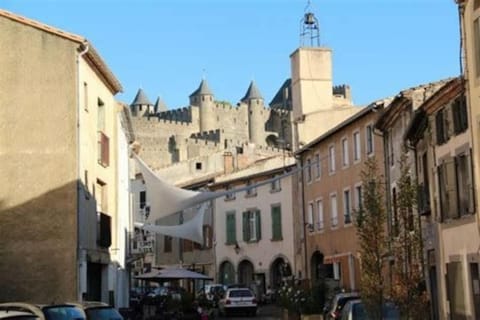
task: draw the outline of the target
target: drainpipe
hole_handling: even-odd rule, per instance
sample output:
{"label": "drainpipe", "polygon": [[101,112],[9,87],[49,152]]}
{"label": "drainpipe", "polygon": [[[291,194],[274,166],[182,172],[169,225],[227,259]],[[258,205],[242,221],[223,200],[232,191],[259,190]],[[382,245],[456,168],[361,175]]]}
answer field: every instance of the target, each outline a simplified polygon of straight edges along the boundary
{"label": "drainpipe", "polygon": [[80,194],[82,189],[81,187],[80,156],[81,152],[80,139],[80,113],[81,107],[80,98],[81,92],[80,61],[81,57],[87,53],[89,49],[88,42],[85,41],[84,43],[80,45],[79,49],[84,49],[76,55],[77,78],[77,99],[76,122],[76,135],[77,157],[76,165],[77,173],[77,209],[76,207],[77,215],[77,297],[78,301],[82,301],[81,282],[81,270],[82,266],[86,269],[86,258],[84,262],[82,254],[83,250],[80,244],[80,206],[81,208],[80,199],[81,195]]}

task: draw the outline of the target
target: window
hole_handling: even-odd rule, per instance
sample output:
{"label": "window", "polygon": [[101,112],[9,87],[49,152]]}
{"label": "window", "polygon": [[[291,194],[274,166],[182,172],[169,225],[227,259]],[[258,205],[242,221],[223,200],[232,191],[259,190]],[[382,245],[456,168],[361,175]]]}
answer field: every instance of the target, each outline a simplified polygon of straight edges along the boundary
{"label": "window", "polygon": [[373,133],[373,125],[367,125],[366,128],[366,152],[368,156],[374,152]]}
{"label": "window", "polygon": [[213,247],[212,240],[213,239],[212,226],[208,225],[203,225],[203,249],[210,249]]}
{"label": "window", "polygon": [[353,134],[354,146],[354,161],[359,161],[361,158],[361,151],[360,138],[360,134],[358,131]]}
{"label": "window", "polygon": [[318,217],[317,224],[317,230],[322,230],[324,227],[323,207],[323,203],[322,200],[317,200],[317,213]]}
{"label": "window", "polygon": [[277,204],[279,205],[273,205],[271,208],[272,228],[272,240],[282,240],[282,226],[281,209],[281,205]]}
{"label": "window", "polygon": [[307,222],[307,227],[308,231],[313,232],[314,213],[313,210],[314,210],[313,203],[309,203],[308,205]]}
{"label": "window", "polygon": [[87,111],[88,111],[88,85],[85,81],[83,84],[84,101],[84,110]]}
{"label": "window", "polygon": [[111,243],[111,217],[108,215],[101,212],[98,212],[97,217],[97,245],[103,248],[107,248],[110,247]]}
{"label": "window", "polygon": [[345,167],[349,165],[349,160],[348,145],[348,141],[345,137],[343,140],[342,138],[342,156],[343,166]]}
{"label": "window", "polygon": [[311,160],[309,159],[308,158],[306,162],[305,175],[306,173],[306,178],[307,182],[311,182],[312,180],[312,175]]}
{"label": "window", "polygon": [[98,131],[98,140],[97,157],[98,163],[104,167],[105,167],[109,166],[109,138],[104,132],[100,131]]}
{"label": "window", "polygon": [[230,211],[226,213],[226,244],[228,245],[232,245],[236,243],[236,228],[235,211]]}
{"label": "window", "polygon": [[97,131],[105,132],[105,106],[103,102],[99,97],[97,100]]}
{"label": "window", "polygon": [[195,167],[196,165],[196,170],[202,170],[202,163],[200,162],[196,162]]}
{"label": "window", "polygon": [[356,210],[360,210],[363,204],[362,191],[362,187],[360,186],[355,186],[355,197],[356,201],[355,206]]}
{"label": "window", "polygon": [[140,209],[143,209],[145,207],[146,203],[146,191],[141,191],[139,194],[139,205]]}
{"label": "window", "polygon": [[344,222],[345,224],[349,224],[352,222],[351,217],[351,205],[350,190],[344,190],[343,198],[344,214]]}
{"label": "window", "polygon": [[321,176],[321,167],[320,156],[321,155],[317,154],[315,156],[315,162],[316,174],[316,178],[320,178]]}
{"label": "window", "polygon": [[475,212],[474,203],[474,191],[472,173],[472,166],[470,152],[466,152],[461,154],[456,157],[456,171],[458,191],[458,206],[460,216],[471,214]]}
{"label": "window", "polygon": [[330,173],[334,173],[336,169],[335,166],[335,150],[334,145],[333,145],[329,147],[329,171]]}
{"label": "window", "polygon": [[473,29],[474,34],[475,54],[475,63],[476,77],[480,77],[480,17],[479,17],[474,20]]}
{"label": "window", "polygon": [[170,236],[164,236],[164,248],[163,252],[165,253],[169,253],[172,252],[172,237]]}
{"label": "window", "polygon": [[453,158],[449,158],[444,160],[438,168],[439,188],[440,198],[441,216],[441,220],[443,221],[456,218],[458,217],[457,206],[457,188],[455,178],[455,162]]}
{"label": "window", "polygon": [[466,100],[464,95],[462,95],[459,97],[453,102],[452,107],[453,120],[454,132],[455,134],[459,134],[465,131],[468,127],[468,117],[467,113]]}
{"label": "window", "polygon": [[256,188],[257,187],[250,187],[252,184],[251,180],[250,182],[249,180],[246,184],[246,185],[248,188],[246,190],[246,195],[244,196],[248,197],[252,197],[257,195]]}
{"label": "window", "polygon": [[246,242],[250,242],[259,241],[261,238],[261,223],[260,218],[261,220],[260,211],[258,210],[251,210],[243,212],[243,240]]}
{"label": "window", "polygon": [[97,178],[95,199],[97,204],[97,211],[105,213],[108,212],[108,201],[107,184]]}
{"label": "window", "polygon": [[273,177],[273,179],[271,183],[271,192],[277,192],[281,191],[281,178],[277,177]]}
{"label": "window", "polygon": [[337,198],[335,194],[330,196],[330,200],[331,218],[331,227],[335,227],[338,225],[338,221],[337,202]]}
{"label": "window", "polygon": [[436,134],[437,144],[439,145],[443,144],[449,140],[449,114],[447,109],[443,109],[439,111],[438,111],[435,116]]}

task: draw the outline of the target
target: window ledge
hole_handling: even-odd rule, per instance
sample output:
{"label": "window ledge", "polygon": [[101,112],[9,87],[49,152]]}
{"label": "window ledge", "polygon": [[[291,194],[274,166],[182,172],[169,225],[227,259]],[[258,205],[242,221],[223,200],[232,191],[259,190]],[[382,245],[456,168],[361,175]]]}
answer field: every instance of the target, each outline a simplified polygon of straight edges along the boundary
{"label": "window ledge", "polygon": [[283,189],[279,188],[277,189],[270,189],[270,193],[277,193],[281,191]]}
{"label": "window ledge", "polygon": [[272,242],[278,242],[283,241],[283,237],[279,238],[273,238],[269,240]]}

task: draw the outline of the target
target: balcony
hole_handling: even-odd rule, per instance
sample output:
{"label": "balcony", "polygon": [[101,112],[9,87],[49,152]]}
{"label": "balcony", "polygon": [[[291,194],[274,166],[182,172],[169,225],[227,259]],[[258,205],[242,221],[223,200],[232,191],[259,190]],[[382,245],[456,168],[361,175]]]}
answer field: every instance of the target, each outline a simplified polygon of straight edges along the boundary
{"label": "balcony", "polygon": [[98,135],[98,163],[104,167],[110,166],[109,165],[109,138],[106,134],[99,130]]}
{"label": "balcony", "polygon": [[429,193],[429,189],[428,185],[424,185],[422,184],[418,186],[417,197],[417,203],[418,213],[423,216],[427,216],[431,214],[431,209]]}

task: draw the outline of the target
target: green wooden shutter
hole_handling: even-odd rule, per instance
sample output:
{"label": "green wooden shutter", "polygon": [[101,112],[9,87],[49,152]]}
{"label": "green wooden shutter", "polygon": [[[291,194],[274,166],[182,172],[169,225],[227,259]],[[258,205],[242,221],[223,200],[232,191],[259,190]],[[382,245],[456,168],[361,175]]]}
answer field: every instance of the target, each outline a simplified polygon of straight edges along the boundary
{"label": "green wooden shutter", "polygon": [[255,212],[256,234],[256,239],[258,242],[261,238],[261,219],[260,210],[256,210]]}
{"label": "green wooden shutter", "polygon": [[455,170],[456,166],[456,159],[449,159],[445,165],[446,181],[446,185],[447,199],[448,209],[447,216],[450,218],[458,218],[457,196],[456,179],[456,174]]}
{"label": "green wooden shutter", "polygon": [[250,240],[249,223],[249,212],[247,211],[245,212],[243,212],[243,223],[242,227],[243,233],[243,241],[247,242],[248,241]]}
{"label": "green wooden shutter", "polygon": [[227,237],[227,244],[234,244],[236,241],[236,228],[235,217],[235,213],[227,213],[226,227]]}
{"label": "green wooden shutter", "polygon": [[470,149],[468,153],[466,158],[467,164],[467,183],[468,203],[468,207],[467,212],[470,213],[475,213],[475,192],[474,188],[475,188],[473,181],[474,181],[473,172],[473,163],[471,159],[471,153],[472,149]]}
{"label": "green wooden shutter", "polygon": [[281,207],[279,206],[274,206],[276,207],[272,207],[272,240],[280,240],[282,239],[282,235],[281,214]]}

